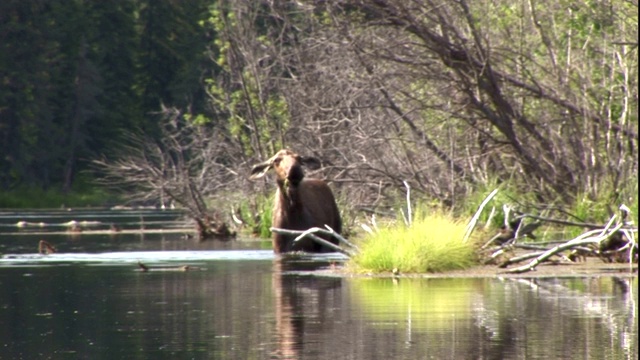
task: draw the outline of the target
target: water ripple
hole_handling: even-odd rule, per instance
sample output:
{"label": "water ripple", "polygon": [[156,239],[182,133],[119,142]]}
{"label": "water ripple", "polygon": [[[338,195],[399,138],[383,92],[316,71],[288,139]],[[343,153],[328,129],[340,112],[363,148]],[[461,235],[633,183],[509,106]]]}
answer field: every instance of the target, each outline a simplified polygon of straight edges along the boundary
{"label": "water ripple", "polygon": [[146,263],[198,261],[205,261],[220,260],[224,261],[247,260],[271,260],[275,257],[271,250],[227,250],[225,251],[155,251],[88,253],[58,253],[46,255],[40,254],[5,254],[0,257],[0,266],[23,265],[39,265],[59,263],[100,263],[127,264],[136,263],[141,260]]}

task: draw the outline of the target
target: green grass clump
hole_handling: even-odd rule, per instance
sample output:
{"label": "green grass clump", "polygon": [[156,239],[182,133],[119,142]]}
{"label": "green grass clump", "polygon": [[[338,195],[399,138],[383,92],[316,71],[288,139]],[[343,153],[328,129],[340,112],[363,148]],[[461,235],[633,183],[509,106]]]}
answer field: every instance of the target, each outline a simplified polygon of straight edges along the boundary
{"label": "green grass clump", "polygon": [[439,272],[467,268],[477,263],[474,241],[463,242],[466,226],[465,222],[455,220],[449,215],[441,213],[436,213],[426,216],[417,218],[410,227],[399,225],[382,229],[372,235],[368,235],[360,245],[360,252],[349,261],[348,267],[357,272],[389,272],[395,269],[402,273],[416,273]]}

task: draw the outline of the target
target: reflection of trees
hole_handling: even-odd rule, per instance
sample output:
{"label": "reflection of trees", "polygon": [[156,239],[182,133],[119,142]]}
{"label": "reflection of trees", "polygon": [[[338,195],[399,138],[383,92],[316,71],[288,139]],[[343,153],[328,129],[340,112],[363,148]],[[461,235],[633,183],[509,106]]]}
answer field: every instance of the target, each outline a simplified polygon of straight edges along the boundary
{"label": "reflection of trees", "polygon": [[637,353],[636,318],[637,278],[631,277],[614,277],[597,279],[513,279],[502,284],[503,288],[497,292],[505,298],[494,297],[489,293],[485,294],[484,299],[476,308],[476,320],[479,327],[485,330],[492,345],[485,348],[491,356],[511,356],[519,358],[531,357],[542,358],[592,359],[609,358],[631,358]]}
{"label": "reflection of trees", "polygon": [[[634,335],[636,322],[635,303],[631,290],[634,278],[628,277],[612,277],[607,281],[601,280],[596,282],[583,279],[578,279],[571,282],[559,282],[555,279],[524,280],[525,284],[530,286],[545,301],[541,302],[542,307],[551,302],[555,313],[560,312],[573,315],[565,317],[566,321],[557,327],[565,333],[558,336],[570,340],[575,336],[580,342],[566,341],[561,348],[565,354],[587,354],[591,352],[590,356],[594,356],[592,344],[601,342],[616,344],[612,350],[621,352],[612,355],[623,358],[630,357],[632,349],[637,349],[637,339]],[[584,318],[595,320],[584,322],[583,332],[576,328],[576,324]],[[635,344],[630,343],[625,338],[635,337]],[[596,331],[600,326],[606,330],[601,333]],[[582,344],[584,348],[576,348],[575,343]],[[596,334],[608,334],[608,338]]]}
{"label": "reflection of trees", "polygon": [[[273,265],[272,284],[275,298],[276,340],[277,348],[271,356],[280,359],[299,359],[304,352],[306,342],[318,342],[318,339],[309,338],[309,334],[319,335],[332,331],[335,323],[328,308],[333,308],[333,291],[342,285],[342,278],[325,278],[314,276],[305,277],[287,274],[287,271],[296,270],[303,270],[304,264],[288,262],[286,258],[275,258]],[[319,263],[308,264],[317,268]]]}

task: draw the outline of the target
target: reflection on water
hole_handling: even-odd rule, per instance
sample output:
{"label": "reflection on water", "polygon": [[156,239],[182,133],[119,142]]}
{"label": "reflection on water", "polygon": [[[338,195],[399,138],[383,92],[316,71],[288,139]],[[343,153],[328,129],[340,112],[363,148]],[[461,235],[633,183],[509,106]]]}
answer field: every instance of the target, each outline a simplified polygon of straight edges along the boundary
{"label": "reflection on water", "polygon": [[407,329],[408,334],[417,331],[445,332],[450,330],[457,322],[468,321],[472,318],[474,305],[482,296],[482,289],[475,289],[483,284],[475,279],[458,279],[369,279],[354,281],[350,288],[352,293],[351,299],[355,302],[354,307],[361,309],[372,322],[376,326],[380,328],[394,328]]}
{"label": "reflection on water", "polygon": [[70,209],[32,210],[0,210],[0,233],[43,233],[69,230],[74,223],[81,230],[110,230],[112,224],[116,224],[119,229],[125,230],[185,228],[188,222],[183,210],[156,210],[152,209],[122,210],[90,208],[74,210]]}
{"label": "reflection on water", "polygon": [[0,234],[0,254],[34,254],[38,252],[40,240],[45,240],[57,248],[57,253],[53,257],[69,254],[90,253],[97,254],[109,252],[140,252],[163,251],[213,251],[261,249],[270,250],[270,242],[245,239],[239,239],[232,241],[198,241],[192,238],[186,239],[184,234],[145,234],[90,235],[84,234],[76,237],[68,236],[63,234],[45,235],[26,234],[17,236]]}
{"label": "reflection on water", "polygon": [[299,270],[319,266],[313,261],[289,264],[279,259],[267,260],[235,260],[191,261],[198,270],[141,272],[134,266],[99,265],[17,266],[0,268],[0,344],[4,358],[16,359],[47,358],[152,358],[156,359],[195,358],[367,359],[416,358],[456,359],[629,359],[637,357],[637,322],[635,312],[638,279],[612,278],[557,280],[538,283],[484,279],[454,280],[401,280],[396,284],[391,280],[349,279],[315,276]]}
{"label": "reflection on water", "polygon": [[[37,243],[41,235],[0,235],[0,359],[134,359],[561,359],[635,359],[638,355],[637,311],[638,277],[618,277],[547,279],[375,279],[329,276],[323,269],[339,264],[342,258],[338,255],[278,257],[255,241],[199,242],[174,234],[156,234],[82,235],[78,241],[59,234],[44,237],[61,250],[53,255],[37,255]],[[138,260],[163,271],[142,272],[137,265]],[[190,265],[190,271],[178,271],[181,265]]]}
{"label": "reflection on water", "polygon": [[335,343],[335,339],[331,335],[335,333],[340,326],[343,319],[336,310],[340,309],[339,296],[343,279],[335,277],[320,277],[308,275],[304,277],[303,272],[318,269],[318,261],[288,261],[278,257],[273,263],[272,285],[275,300],[276,338],[276,349],[271,354],[272,358],[283,359],[313,358],[313,354],[322,354],[326,345]]}
{"label": "reflection on water", "polygon": [[[541,279],[359,279],[351,282],[352,307],[358,310],[369,326],[387,334],[395,334],[397,341],[406,345],[401,354],[409,359],[422,353],[438,359],[629,359],[637,357],[637,326],[636,307],[638,296],[637,277],[610,277],[603,278]],[[388,356],[399,354],[396,347]]]}

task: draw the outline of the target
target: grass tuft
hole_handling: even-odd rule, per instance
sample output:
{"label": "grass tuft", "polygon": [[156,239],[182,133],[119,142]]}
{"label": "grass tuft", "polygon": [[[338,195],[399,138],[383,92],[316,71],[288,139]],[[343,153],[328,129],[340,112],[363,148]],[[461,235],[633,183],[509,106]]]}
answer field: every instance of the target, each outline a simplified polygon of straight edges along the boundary
{"label": "grass tuft", "polygon": [[357,272],[390,272],[395,270],[404,273],[440,272],[471,267],[476,263],[476,248],[473,241],[462,242],[466,227],[466,222],[455,220],[449,215],[441,213],[437,213],[415,218],[411,228],[402,225],[381,229],[373,235],[368,235],[360,245],[360,252],[349,261],[348,268]]}

